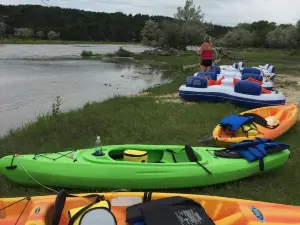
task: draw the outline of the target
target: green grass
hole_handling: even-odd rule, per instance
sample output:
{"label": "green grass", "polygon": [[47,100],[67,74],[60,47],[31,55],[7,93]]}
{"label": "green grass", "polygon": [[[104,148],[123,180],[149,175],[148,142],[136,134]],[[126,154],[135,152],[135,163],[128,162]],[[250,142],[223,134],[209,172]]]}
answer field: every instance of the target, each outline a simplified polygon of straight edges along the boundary
{"label": "green grass", "polygon": [[278,73],[293,74],[299,74],[300,72],[300,65],[299,61],[300,51],[292,50],[293,51],[284,50],[286,51],[278,50],[273,50],[255,51],[249,52],[251,51],[246,51],[240,50],[242,51],[236,51],[237,55],[237,59],[238,58],[244,61],[246,66],[254,66],[263,65],[267,63],[275,65],[277,74]]}
{"label": "green grass", "polygon": [[[0,157],[14,153],[22,154],[28,153],[54,152],[72,148],[85,148],[93,145],[96,135],[100,135],[105,145],[112,144],[140,143],[147,144],[190,144],[194,146],[199,146],[198,139],[211,133],[213,129],[223,117],[230,114],[244,111],[245,109],[229,104],[200,103],[194,104],[171,103],[157,102],[157,99],[150,95],[146,97],[115,97],[100,103],[91,103],[80,109],[61,114],[57,117],[51,116],[40,117],[37,121],[17,130],[11,132],[4,137],[0,138]],[[284,135],[277,140],[290,144],[291,157],[287,164],[282,168],[253,177],[230,183],[201,188],[191,188],[176,190],[163,190],[172,192],[195,193],[231,197],[289,204],[300,205],[300,199],[298,191],[300,187],[300,169],[299,142],[300,124],[299,122]],[[174,93],[178,90],[178,86],[184,82],[185,78],[198,70],[197,68],[191,71],[181,72],[182,65],[197,63],[199,58],[193,53],[187,53],[182,56],[155,56],[143,54],[134,57],[146,62],[166,62],[171,70],[173,81],[169,84],[147,89],[152,95]],[[9,182],[4,178],[0,176],[0,196],[40,195],[50,193],[41,187],[26,187]],[[246,65],[257,65],[264,62],[259,60],[265,59],[266,63],[273,63],[277,68],[275,53],[278,51],[267,52],[252,52],[242,53]],[[296,62],[293,56],[282,56],[282,66],[277,71],[282,72],[292,65],[291,61]],[[72,192],[81,192],[84,190],[68,190]],[[214,145],[210,142],[205,145]]]}
{"label": "green grass", "polygon": [[1,41],[0,39],[0,44],[130,44],[132,43],[120,42],[114,42],[96,41],[75,41],[57,40],[45,40],[27,39],[26,40],[20,39],[2,39]]}
{"label": "green grass", "polygon": [[[42,117],[35,123],[29,125],[25,128],[12,133],[0,140],[0,152],[1,156],[13,153],[21,154],[31,152],[37,153],[58,151],[70,148],[82,148],[93,145],[96,135],[101,135],[104,144],[142,143],[147,144],[191,144],[196,146],[199,138],[211,132],[221,118],[231,113],[235,113],[245,110],[229,104],[215,104],[211,103],[191,104],[155,103],[155,99],[148,97],[119,97],[100,103],[87,104],[83,109],[61,114],[58,118],[52,117]],[[233,197],[291,204],[300,204],[298,193],[300,187],[299,166],[300,160],[298,142],[298,135],[300,131],[300,125],[298,124],[280,139],[291,145],[292,156],[288,164],[277,170],[244,180],[211,187],[174,190],[169,191],[188,193],[197,193]],[[3,177],[0,182],[0,196],[33,195],[38,195],[50,193],[41,188],[24,187],[8,182]],[[69,190],[73,192],[79,192],[83,190]]]}
{"label": "green grass", "polygon": [[195,52],[188,52],[179,56],[160,56],[147,54],[145,53],[138,54],[133,58],[140,60],[145,60],[157,62],[164,62],[168,64],[173,70],[181,70],[182,66],[190,64],[194,64],[199,63],[199,58],[196,54]]}

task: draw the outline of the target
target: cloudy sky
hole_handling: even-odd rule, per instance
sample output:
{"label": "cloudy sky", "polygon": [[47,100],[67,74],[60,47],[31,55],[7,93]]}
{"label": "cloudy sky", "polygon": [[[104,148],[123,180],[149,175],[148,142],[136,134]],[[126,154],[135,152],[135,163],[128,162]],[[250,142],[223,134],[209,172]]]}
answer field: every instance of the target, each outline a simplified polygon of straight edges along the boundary
{"label": "cloudy sky", "polygon": [[[205,21],[211,21],[216,24],[231,25],[235,25],[240,22],[251,22],[261,20],[266,20],[273,21],[277,23],[295,23],[300,17],[300,0],[194,0],[194,3],[201,6],[205,14]],[[183,6],[186,0],[42,0],[53,6],[57,6],[69,8],[76,8],[90,11],[111,12],[121,11],[125,13],[159,15],[173,16],[177,6]],[[44,4],[39,0],[0,0],[0,4]]]}

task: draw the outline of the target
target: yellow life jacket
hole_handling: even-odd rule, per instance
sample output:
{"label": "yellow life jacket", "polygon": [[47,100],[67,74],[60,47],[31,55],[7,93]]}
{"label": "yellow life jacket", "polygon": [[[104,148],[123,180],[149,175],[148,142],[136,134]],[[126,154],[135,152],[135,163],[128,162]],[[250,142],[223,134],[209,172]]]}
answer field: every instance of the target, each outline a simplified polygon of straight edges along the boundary
{"label": "yellow life jacket", "polygon": [[[243,127],[244,131],[248,133],[248,136],[255,136],[259,134],[259,133],[253,124],[247,124],[243,125]],[[243,128],[239,128],[236,132],[236,137],[241,137],[245,136],[245,134],[242,129]]]}

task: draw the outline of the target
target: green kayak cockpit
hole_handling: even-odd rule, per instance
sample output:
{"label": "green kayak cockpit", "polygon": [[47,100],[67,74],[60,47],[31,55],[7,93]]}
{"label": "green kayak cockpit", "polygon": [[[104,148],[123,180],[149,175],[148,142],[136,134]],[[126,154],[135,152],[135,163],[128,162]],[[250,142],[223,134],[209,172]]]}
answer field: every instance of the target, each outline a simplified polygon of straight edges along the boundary
{"label": "green kayak cockpit", "polygon": [[[122,149],[118,149],[110,150],[108,154],[110,158],[116,161],[136,162],[149,163],[182,163],[191,162],[188,157],[185,150],[183,149],[178,151],[170,149],[153,150],[143,149],[128,149],[124,148]],[[199,162],[200,160],[201,162],[201,155],[194,151],[195,154]]]}

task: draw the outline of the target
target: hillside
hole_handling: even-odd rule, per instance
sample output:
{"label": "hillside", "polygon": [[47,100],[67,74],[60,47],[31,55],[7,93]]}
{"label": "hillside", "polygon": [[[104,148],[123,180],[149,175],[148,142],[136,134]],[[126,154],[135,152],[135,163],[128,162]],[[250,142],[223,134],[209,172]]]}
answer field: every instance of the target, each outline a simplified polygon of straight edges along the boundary
{"label": "hillside", "polygon": [[[15,6],[11,5],[0,5],[0,15],[5,16],[4,21],[7,25],[6,34],[8,36],[14,34],[14,28],[32,28],[35,32],[40,31],[47,33],[52,30],[59,32],[62,40],[102,41],[125,42],[140,41],[141,39],[140,32],[148,19],[152,19],[158,22],[165,20],[173,20],[170,17],[142,15],[141,14],[131,15],[132,14],[127,15],[121,12],[112,13],[84,11],[76,9],[69,9],[57,7],[48,7],[37,5],[19,5]],[[230,28],[225,26],[214,25],[209,32],[212,36],[217,37],[223,36]]]}

